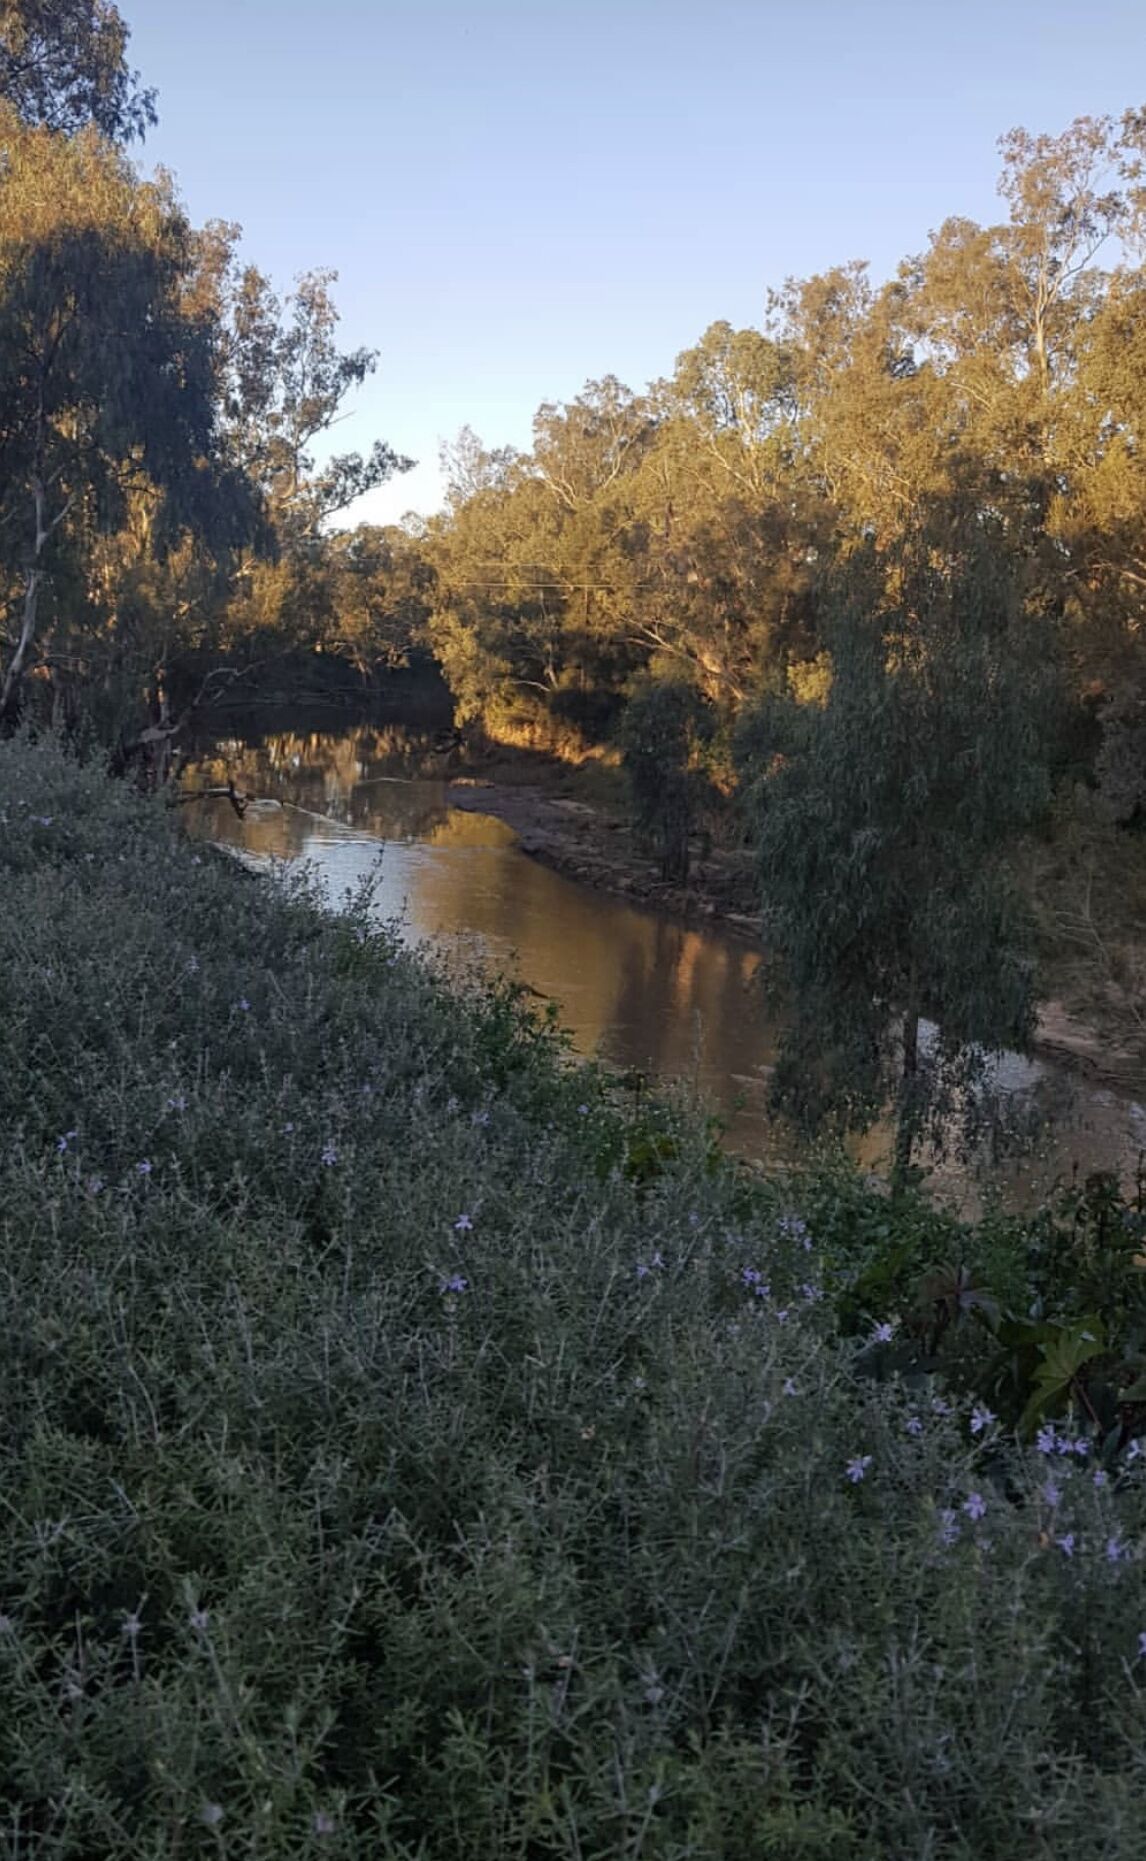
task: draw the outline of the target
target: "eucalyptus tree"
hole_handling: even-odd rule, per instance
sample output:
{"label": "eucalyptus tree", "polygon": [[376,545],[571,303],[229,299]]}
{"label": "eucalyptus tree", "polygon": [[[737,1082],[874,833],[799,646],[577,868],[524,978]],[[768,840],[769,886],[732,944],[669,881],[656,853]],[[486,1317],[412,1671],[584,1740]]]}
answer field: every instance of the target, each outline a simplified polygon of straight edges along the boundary
{"label": "eucalyptus tree", "polygon": [[27,676],[59,666],[65,638],[73,643],[84,615],[98,616],[101,633],[114,628],[114,591],[97,585],[97,544],[133,523],[148,556],[159,561],[191,537],[224,551],[256,527],[256,508],[246,480],[224,457],[218,419],[218,332],[212,317],[194,312],[185,297],[196,263],[195,241],[168,181],[142,182],[121,154],[91,129],[69,139],[43,128],[28,129],[6,105],[0,129],[5,170],[0,190],[0,563],[5,579],[5,618],[0,648],[0,725],[12,723]]}
{"label": "eucalyptus tree", "polygon": [[141,87],[139,77],[125,63],[129,32],[117,8],[106,0],[0,0],[0,97],[11,105],[24,123],[71,135],[90,125],[111,141],[126,143],[142,137],[156,121],[154,92]]}
{"label": "eucalyptus tree", "polygon": [[[901,1181],[923,1125],[951,1108],[955,1094],[981,1076],[986,1054],[1027,1044],[1033,1025],[1035,978],[1029,922],[1008,873],[1006,858],[1049,801],[1048,746],[1056,702],[1049,622],[1031,611],[997,536],[972,510],[959,525],[947,514],[922,540],[886,559],[869,544],[832,577],[823,594],[823,630],[831,655],[831,685],[814,703],[788,693],[768,698],[745,727],[742,754],[752,799],[765,939],[775,958],[789,1026],[774,1080],[777,1102],[808,1126],[829,1117],[845,1128],[865,1128],[891,1103],[897,1119],[896,1175]],[[938,1029],[931,1047],[919,1039],[925,1017]]]}

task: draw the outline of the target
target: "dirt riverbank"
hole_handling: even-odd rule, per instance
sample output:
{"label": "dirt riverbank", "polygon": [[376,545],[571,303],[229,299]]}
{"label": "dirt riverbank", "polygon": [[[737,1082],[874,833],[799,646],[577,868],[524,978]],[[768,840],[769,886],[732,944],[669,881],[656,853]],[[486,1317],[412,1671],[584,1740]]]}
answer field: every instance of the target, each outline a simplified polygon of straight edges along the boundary
{"label": "dirt riverbank", "polygon": [[[490,776],[459,776],[448,784],[448,801],[457,809],[492,814],[514,828],[523,852],[571,879],[691,923],[717,923],[726,931],[760,947],[761,919],[754,908],[751,857],[747,852],[719,851],[695,860],[687,889],[664,884],[655,864],[636,846],[631,826],[621,810],[604,802],[582,800],[570,791],[577,782],[563,771],[552,784],[499,779],[500,771]],[[1146,1092],[1146,1043],[1132,1020],[1126,1020],[1130,1033],[1113,1032],[1121,1017],[1112,1011],[1110,1028],[1100,1028],[1057,993],[1043,1003],[1039,1016],[1034,1052],[1126,1093]]]}

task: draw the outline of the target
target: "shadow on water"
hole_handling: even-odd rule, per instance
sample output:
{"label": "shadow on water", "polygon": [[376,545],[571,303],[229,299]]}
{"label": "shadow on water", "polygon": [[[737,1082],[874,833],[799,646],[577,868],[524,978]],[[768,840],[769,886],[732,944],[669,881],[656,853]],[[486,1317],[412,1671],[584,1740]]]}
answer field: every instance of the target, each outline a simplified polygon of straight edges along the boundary
{"label": "shadow on water", "polygon": [[[188,810],[190,830],[240,850],[256,862],[307,860],[334,901],[377,873],[376,910],[382,920],[399,920],[405,938],[516,976],[557,1004],[578,1049],[616,1068],[686,1083],[723,1116],[730,1148],[759,1159],[784,1155],[783,1139],[766,1114],[767,1083],[777,1039],[760,999],[760,954],[716,927],[696,930],[566,879],[519,852],[513,831],[494,817],[452,809],[447,803],[443,761],[432,736],[385,724],[333,733],[283,733],[255,740],[238,736],[200,746],[185,773],[187,789],[235,779],[256,799],[240,821],[226,800],[205,801]],[[1032,1153],[992,1163],[987,1175],[1008,1201],[1028,1201],[1077,1165],[1133,1173],[1146,1138],[1146,1110],[1127,1098],[1091,1087],[1044,1063],[1004,1055],[998,1083],[1015,1108],[1042,1128]],[[987,1165],[982,1159],[936,1165],[937,1190],[968,1202]],[[876,1168],[887,1152],[887,1133],[876,1130],[857,1147],[861,1162]]]}

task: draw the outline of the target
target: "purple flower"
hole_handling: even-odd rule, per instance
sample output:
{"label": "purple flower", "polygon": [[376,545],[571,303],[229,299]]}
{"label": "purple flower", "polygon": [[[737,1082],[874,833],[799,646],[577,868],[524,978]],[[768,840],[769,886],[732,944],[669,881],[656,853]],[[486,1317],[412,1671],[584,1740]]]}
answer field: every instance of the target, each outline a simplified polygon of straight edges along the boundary
{"label": "purple flower", "polygon": [[885,1321],[876,1325],[872,1334],[872,1342],[879,1344],[890,1343],[893,1339],[895,1328],[893,1323]]}
{"label": "purple flower", "polygon": [[1139,1658],[1146,1658],[1146,1631],[1140,1631],[1138,1637],[1138,1654]]}
{"label": "purple flower", "polygon": [[128,1639],[133,1640],[137,1638],[141,1632],[142,1624],[137,1614],[132,1613],[127,1615],[121,1626],[121,1631]]}
{"label": "purple flower", "polygon": [[871,1466],[873,1457],[869,1454],[854,1457],[847,1463],[846,1476],[851,1483],[858,1484],[864,1480],[867,1469]]}
{"label": "purple flower", "polygon": [[240,1012],[249,1012],[251,1006],[249,1000],[245,997],[240,997],[236,1005]]}
{"label": "purple flower", "polygon": [[205,1632],[209,1623],[209,1612],[205,1609],[197,1608],[190,1612],[188,1619],[189,1626],[197,1632]]}
{"label": "purple flower", "polygon": [[635,1275],[639,1281],[650,1275],[651,1270],[649,1266],[642,1262],[638,1262],[635,1268]]}
{"label": "purple flower", "polygon": [[102,1178],[97,1175],[92,1175],[87,1178],[85,1185],[86,1192],[91,1196],[96,1196],[104,1189],[104,1182]]}
{"label": "purple flower", "polygon": [[1105,1555],[1107,1561],[1113,1563],[1120,1561],[1126,1556],[1126,1545],[1118,1536],[1112,1536],[1106,1540]]}
{"label": "purple flower", "polygon": [[67,1152],[70,1142],[77,1137],[77,1131],[73,1129],[59,1136],[56,1141],[56,1149],[59,1154],[63,1154]]}
{"label": "purple flower", "polygon": [[149,1176],[152,1172],[153,1167],[151,1161],[147,1159],[142,1159],[136,1166],[136,1171],[138,1175],[145,1178]]}
{"label": "purple flower", "polygon": [[917,1438],[923,1434],[924,1430],[924,1424],[921,1418],[913,1415],[909,1417],[905,1425],[905,1429],[908,1434]]}
{"label": "purple flower", "polygon": [[777,1322],[782,1325],[787,1323],[790,1315],[788,1308],[778,1308],[775,1313],[775,1317]]}
{"label": "purple flower", "polygon": [[577,1108],[578,1114],[581,1116],[586,1116],[589,1112],[589,1107],[587,1103],[580,1103]]}
{"label": "purple flower", "polygon": [[933,1398],[930,1405],[934,1414],[941,1416],[947,1416],[951,1414],[951,1405],[943,1398],[938,1396]]}
{"label": "purple flower", "polygon": [[1041,1454],[1048,1455],[1055,1452],[1057,1444],[1057,1436],[1053,1426],[1048,1424],[1041,1426],[1036,1435],[1036,1448]]}
{"label": "purple flower", "polygon": [[1056,1544],[1067,1557],[1072,1557],[1076,1546],[1076,1538],[1074,1532],[1069,1532],[1055,1539]]}
{"label": "purple flower", "polygon": [[287,1135],[292,1134],[295,1129],[294,1121],[287,1121],[281,1128],[282,1134]]}
{"label": "purple flower", "polygon": [[777,1224],[779,1233],[789,1239],[799,1241],[806,1251],[810,1250],[811,1244],[807,1224],[802,1217],[794,1214],[787,1214],[780,1217]]}
{"label": "purple flower", "polygon": [[970,1432],[976,1436],[992,1425],[997,1419],[996,1415],[984,1404],[977,1404],[973,1410],[970,1420]]}
{"label": "purple flower", "polygon": [[455,1220],[453,1224],[454,1230],[458,1232],[470,1232],[473,1228],[473,1221],[471,1216],[467,1213],[462,1213]]}
{"label": "purple flower", "polygon": [[662,1254],[659,1249],[653,1253],[651,1264],[655,1269],[663,1269],[665,1264]]}
{"label": "purple flower", "polygon": [[[471,1123],[475,1126],[481,1127],[488,1126],[490,1119],[490,1115],[489,1110],[475,1110],[471,1115]],[[373,1088],[364,1087],[364,1092],[371,1090]]]}
{"label": "purple flower", "polygon": [[948,1546],[954,1544],[960,1536],[961,1529],[956,1512],[950,1508],[943,1508],[939,1514],[939,1535],[941,1543]]}
{"label": "purple flower", "polygon": [[188,974],[193,975],[198,973],[200,968],[199,958],[193,953],[189,958],[186,965],[186,970]]}
{"label": "purple flower", "polygon": [[201,1812],[201,1819],[207,1827],[216,1827],[223,1820],[225,1811],[218,1803],[206,1803]]}
{"label": "purple flower", "polygon": [[1057,1507],[1062,1499],[1061,1490],[1053,1480],[1048,1480],[1041,1489],[1042,1496],[1046,1504],[1053,1509]]}
{"label": "purple flower", "polygon": [[460,1293],[468,1290],[469,1280],[464,1276],[456,1272],[440,1279],[439,1290],[443,1293]]}
{"label": "purple flower", "polygon": [[324,1166],[331,1167],[338,1162],[338,1151],[333,1141],[328,1140],[321,1151],[321,1161]]}
{"label": "purple flower", "polygon": [[793,1379],[790,1377],[785,1380],[783,1387],[783,1394],[787,1397],[796,1397],[798,1394],[798,1389]]}
{"label": "purple flower", "polygon": [[807,1303],[814,1303],[821,1299],[823,1295],[821,1287],[806,1281],[801,1288],[801,1295]]}
{"label": "purple flower", "polygon": [[963,1503],[963,1510],[973,1521],[978,1521],[985,1515],[987,1508],[986,1502],[980,1493],[976,1491],[971,1493]]}
{"label": "purple flower", "polygon": [[313,1819],[313,1829],[315,1834],[321,1836],[334,1834],[336,1827],[335,1819],[326,1812],[321,1810],[315,1812]]}
{"label": "purple flower", "polygon": [[1105,1469],[1101,1468],[1097,1468],[1094,1472],[1093,1477],[1093,1484],[1096,1490],[1100,1490],[1106,1487],[1109,1483],[1109,1475]]}
{"label": "purple flower", "polygon": [[180,1112],[186,1110],[187,1102],[185,1094],[181,1090],[169,1097],[166,1102],[166,1110]]}

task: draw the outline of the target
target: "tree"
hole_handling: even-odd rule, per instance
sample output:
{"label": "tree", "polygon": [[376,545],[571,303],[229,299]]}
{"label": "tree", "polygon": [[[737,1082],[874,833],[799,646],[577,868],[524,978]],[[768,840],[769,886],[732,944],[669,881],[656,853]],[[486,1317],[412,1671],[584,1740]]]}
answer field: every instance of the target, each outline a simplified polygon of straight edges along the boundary
{"label": "tree", "polygon": [[189,311],[183,295],[195,265],[195,243],[168,182],[141,183],[122,156],[89,130],[72,139],[22,126],[6,106],[0,136],[7,167],[0,195],[0,563],[7,575],[6,623],[0,649],[0,725],[12,723],[28,673],[58,661],[61,638],[85,612],[100,613],[106,628],[115,593],[95,580],[99,539],[133,527],[145,554],[159,561],[191,536],[224,550],[254,532],[257,511],[248,483],[223,458],[217,420],[217,331],[212,319]]}
{"label": "tree", "polygon": [[0,97],[10,104],[25,124],[71,135],[90,125],[111,141],[125,143],[141,138],[156,121],[153,91],[142,89],[138,77],[125,64],[129,32],[116,7],[105,0],[0,0]]}
{"label": "tree", "polygon": [[710,719],[704,701],[695,686],[672,676],[662,679],[647,676],[638,682],[626,708],[621,733],[624,765],[633,796],[635,824],[639,835],[651,846],[658,859],[662,881],[682,887],[689,880],[690,840],[703,778],[697,766],[698,751],[710,732]]}
{"label": "tree", "polygon": [[[830,1115],[845,1128],[864,1128],[892,1100],[897,1120],[895,1175],[901,1181],[926,1118],[951,1109],[955,1093],[975,1083],[988,1052],[1026,1045],[1032,1029],[1034,977],[1028,926],[1004,860],[1049,800],[1047,741],[1053,714],[1053,630],[1029,609],[997,536],[973,517],[953,548],[946,515],[938,545],[930,537],[889,564],[868,547],[825,592],[823,626],[832,657],[832,679],[825,700],[800,704],[790,695],[769,700],[753,718],[741,754],[752,784],[765,942],[778,961],[790,1021],[774,1083],[778,1102],[808,1126]],[[924,1052],[919,1029],[925,1017],[937,1025],[934,1046]]]}

